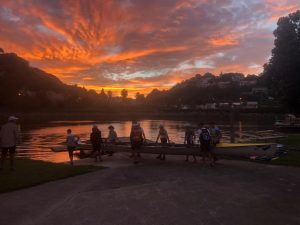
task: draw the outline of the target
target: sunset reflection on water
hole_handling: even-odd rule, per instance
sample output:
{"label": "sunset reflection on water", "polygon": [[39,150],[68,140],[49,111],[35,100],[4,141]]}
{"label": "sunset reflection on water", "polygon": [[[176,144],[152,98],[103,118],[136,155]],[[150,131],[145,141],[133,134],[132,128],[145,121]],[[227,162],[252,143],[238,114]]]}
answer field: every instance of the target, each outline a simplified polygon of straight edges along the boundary
{"label": "sunset reflection on water", "polygon": [[[115,121],[105,122],[83,121],[53,121],[46,124],[41,124],[40,128],[23,130],[22,132],[23,140],[22,145],[18,147],[18,156],[23,157],[54,162],[64,162],[69,160],[67,152],[56,153],[52,152],[50,148],[55,146],[64,144],[66,136],[67,129],[72,129],[73,133],[81,138],[81,141],[89,140],[89,136],[91,131],[92,126],[96,124],[102,132],[102,137],[107,137],[108,133],[108,126],[113,125],[119,137],[129,137],[132,121]],[[147,139],[155,141],[157,136],[159,125],[163,124],[167,130],[171,141],[177,143],[183,143],[185,126],[190,125],[196,128],[197,126],[197,122],[178,121],[168,120],[141,120],[140,123],[144,130]],[[258,129],[265,129],[267,128],[262,128],[252,125],[244,125],[241,121],[236,128],[236,138],[238,142],[244,139],[246,133],[250,134],[254,132]],[[222,124],[218,126],[222,129],[223,137],[223,141],[229,141],[229,124]]]}
{"label": "sunset reflection on water", "polygon": [[[68,156],[66,152],[58,153],[52,152],[50,148],[64,143],[65,141],[67,129],[72,129],[73,134],[78,135],[82,141],[89,140],[89,136],[91,131],[92,126],[96,124],[101,131],[104,138],[108,136],[108,126],[113,125],[119,137],[128,137],[130,133],[132,122],[130,121],[116,121],[100,123],[90,121],[54,121],[38,129],[23,131],[24,140],[18,151],[20,157],[27,157],[32,159],[43,160],[54,162],[61,162],[68,161]],[[187,123],[178,121],[176,123],[172,121],[148,120],[139,121],[144,130],[147,139],[154,140],[156,139],[159,125],[164,124],[168,131],[171,140],[175,142],[183,142],[184,134],[184,127]]]}

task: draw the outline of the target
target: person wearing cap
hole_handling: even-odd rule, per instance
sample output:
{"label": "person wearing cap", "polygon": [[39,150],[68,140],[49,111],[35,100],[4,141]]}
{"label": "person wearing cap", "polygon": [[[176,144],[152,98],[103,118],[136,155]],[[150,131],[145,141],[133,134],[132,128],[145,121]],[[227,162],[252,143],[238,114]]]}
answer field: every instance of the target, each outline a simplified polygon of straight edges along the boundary
{"label": "person wearing cap", "polygon": [[[156,143],[158,143],[159,138],[161,142],[161,144],[164,148],[167,144],[167,143],[171,143],[170,142],[167,130],[165,128],[163,125],[160,125],[159,128],[158,137],[157,135]],[[165,160],[165,154],[159,154],[157,157],[157,159]]]}
{"label": "person wearing cap", "polygon": [[109,131],[107,139],[107,142],[112,143],[112,144],[116,142],[118,139],[117,133],[116,132],[113,126],[111,125],[108,127]]}
{"label": "person wearing cap", "polygon": [[0,169],[2,169],[4,165],[5,160],[7,156],[7,153],[9,153],[10,159],[10,169],[14,171],[14,160],[16,149],[17,144],[20,142],[20,136],[16,122],[19,118],[12,116],[8,117],[8,122],[1,127],[0,135],[1,149],[2,149],[1,154],[1,158]]}

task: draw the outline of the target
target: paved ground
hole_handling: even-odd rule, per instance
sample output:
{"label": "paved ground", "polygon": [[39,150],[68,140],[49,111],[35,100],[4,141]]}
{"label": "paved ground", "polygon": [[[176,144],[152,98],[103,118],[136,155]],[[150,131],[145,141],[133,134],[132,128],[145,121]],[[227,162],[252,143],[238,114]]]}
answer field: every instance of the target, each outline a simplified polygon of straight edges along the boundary
{"label": "paved ground", "polygon": [[37,224],[45,225],[52,224],[67,224],[136,225],[199,225],[203,224],[254,225],[258,224],[285,225],[293,225],[300,224],[300,168],[282,167],[256,164],[247,162],[222,160],[217,168],[202,167],[200,164],[184,163],[180,157],[164,162],[146,159],[141,165],[133,166],[123,159],[117,160],[110,159],[106,161],[106,165],[112,165],[110,168],[84,175],[53,182],[19,191],[0,195],[0,225]]}

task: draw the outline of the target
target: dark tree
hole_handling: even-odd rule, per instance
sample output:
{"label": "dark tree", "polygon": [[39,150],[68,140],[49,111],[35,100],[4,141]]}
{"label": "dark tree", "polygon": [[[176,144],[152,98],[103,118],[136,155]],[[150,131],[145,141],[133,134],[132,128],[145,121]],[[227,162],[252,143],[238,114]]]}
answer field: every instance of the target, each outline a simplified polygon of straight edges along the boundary
{"label": "dark tree", "polygon": [[300,83],[300,11],[290,14],[286,17],[283,17],[279,19],[277,24],[277,28],[274,32],[275,40],[274,44],[275,44],[270,61],[264,65],[264,71],[262,75],[262,79],[269,87],[273,96],[277,98],[291,111],[300,111],[300,93],[299,89]]}
{"label": "dark tree", "polygon": [[144,103],[145,99],[145,98],[144,94],[140,94],[138,91],[135,96],[136,100],[136,102],[141,103],[139,104]]}
{"label": "dark tree", "polygon": [[0,54],[4,54],[4,51],[1,47],[0,50]]}
{"label": "dark tree", "polygon": [[125,100],[126,99],[128,95],[128,91],[126,89],[122,89],[121,94],[121,96],[123,100],[124,102]]}

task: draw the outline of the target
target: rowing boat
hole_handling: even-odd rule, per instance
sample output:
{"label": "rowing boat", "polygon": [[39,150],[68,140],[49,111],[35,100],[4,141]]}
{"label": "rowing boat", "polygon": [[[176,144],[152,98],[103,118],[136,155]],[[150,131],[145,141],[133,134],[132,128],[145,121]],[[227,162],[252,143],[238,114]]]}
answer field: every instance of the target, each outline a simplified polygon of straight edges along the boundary
{"label": "rowing boat", "polygon": [[[220,143],[213,148],[213,152],[217,155],[239,156],[244,157],[257,156],[261,157],[263,156],[272,157],[276,155],[277,148],[277,144],[271,143]],[[162,146],[158,144],[146,144],[141,147],[140,153],[149,154],[159,154],[161,153],[169,155],[201,155],[200,146],[196,145],[188,147],[188,146],[181,144],[171,144],[166,146]],[[105,145],[104,149],[115,153],[122,152],[132,152],[130,144],[119,145],[121,144],[115,145]],[[89,144],[80,144],[75,150],[91,150],[92,146]],[[51,149],[55,152],[60,152],[67,151],[66,146],[58,146]]]}

